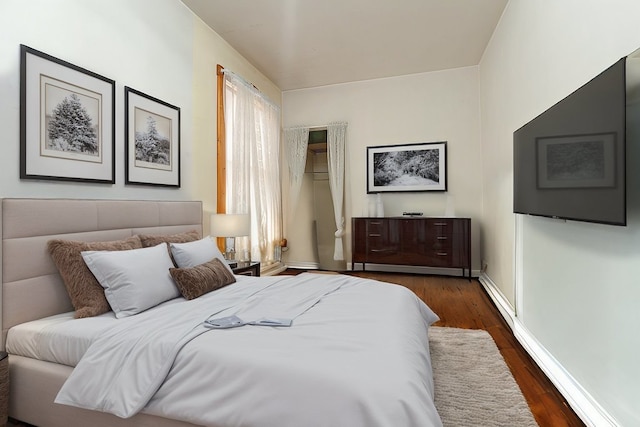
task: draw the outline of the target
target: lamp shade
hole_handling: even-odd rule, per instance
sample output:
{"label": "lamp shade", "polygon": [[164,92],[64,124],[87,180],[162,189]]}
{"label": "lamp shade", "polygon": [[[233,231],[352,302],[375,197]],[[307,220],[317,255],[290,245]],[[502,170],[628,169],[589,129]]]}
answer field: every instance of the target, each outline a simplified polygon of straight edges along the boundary
{"label": "lamp shade", "polygon": [[216,237],[231,237],[248,236],[250,233],[250,218],[249,214],[212,214],[210,217],[210,235]]}

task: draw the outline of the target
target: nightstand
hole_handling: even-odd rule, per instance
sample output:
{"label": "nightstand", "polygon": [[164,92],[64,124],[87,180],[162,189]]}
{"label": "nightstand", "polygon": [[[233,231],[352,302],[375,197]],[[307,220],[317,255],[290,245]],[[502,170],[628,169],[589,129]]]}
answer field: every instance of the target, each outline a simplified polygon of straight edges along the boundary
{"label": "nightstand", "polygon": [[260,277],[260,262],[238,262],[236,267],[232,269],[233,273],[237,275],[242,275],[253,276]]}
{"label": "nightstand", "polygon": [[8,356],[7,353],[2,351],[0,354],[0,426],[5,426],[8,420],[9,378]]}

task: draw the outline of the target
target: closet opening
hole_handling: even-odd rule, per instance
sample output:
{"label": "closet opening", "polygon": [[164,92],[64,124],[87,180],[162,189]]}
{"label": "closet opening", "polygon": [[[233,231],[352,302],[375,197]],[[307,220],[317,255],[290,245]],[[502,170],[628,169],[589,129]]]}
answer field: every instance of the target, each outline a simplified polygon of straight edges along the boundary
{"label": "closet opening", "polygon": [[323,128],[309,129],[307,161],[305,169],[305,173],[311,176],[313,183],[313,191],[312,198],[314,249],[320,270],[342,271],[346,270],[346,260],[334,261],[335,235],[336,227],[334,213],[334,206],[331,193],[328,174],[327,141],[327,129]]}

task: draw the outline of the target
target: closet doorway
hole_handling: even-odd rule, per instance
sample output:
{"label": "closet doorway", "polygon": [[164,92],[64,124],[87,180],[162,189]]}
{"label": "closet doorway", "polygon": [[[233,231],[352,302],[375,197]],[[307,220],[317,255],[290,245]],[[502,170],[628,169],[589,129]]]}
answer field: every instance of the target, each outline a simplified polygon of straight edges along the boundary
{"label": "closet doorway", "polygon": [[309,131],[308,149],[305,173],[311,176],[313,183],[312,203],[314,236],[314,249],[320,270],[341,271],[346,270],[346,260],[337,261],[333,259],[334,254],[336,225],[334,214],[334,206],[331,193],[328,175],[327,144],[327,129],[317,128]]}

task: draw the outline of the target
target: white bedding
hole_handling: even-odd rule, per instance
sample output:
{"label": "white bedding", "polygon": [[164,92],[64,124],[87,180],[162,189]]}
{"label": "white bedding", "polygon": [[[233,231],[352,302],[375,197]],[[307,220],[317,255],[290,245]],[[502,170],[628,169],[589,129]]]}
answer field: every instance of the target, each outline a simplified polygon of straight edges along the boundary
{"label": "white bedding", "polygon": [[[427,335],[428,326],[438,317],[410,291],[404,287],[340,275],[303,274],[268,278],[243,278],[235,284],[190,301],[178,300],[129,318],[98,320],[100,331],[87,339],[93,342],[58,396],[57,402],[129,416],[135,413],[139,401],[143,412],[203,425],[244,426],[440,426],[441,422],[433,403],[433,385]],[[246,326],[223,330],[212,330],[202,327],[202,321],[215,312],[217,316],[235,314],[248,321],[264,317],[295,317],[291,327]],[[179,319],[168,320],[168,311],[182,312]],[[61,329],[60,324],[78,324],[75,319],[43,329]],[[86,336],[77,347],[86,346]],[[76,348],[72,354],[83,352]]]}
{"label": "white bedding", "polygon": [[[119,322],[112,311],[98,316],[78,319],[74,318],[74,312],[68,312],[20,324],[13,327],[8,331],[6,346],[6,350],[9,354],[13,354],[70,366],[76,366],[93,341],[104,331],[116,326]],[[175,304],[181,302],[183,298],[178,298],[164,303],[166,305]]]}
{"label": "white bedding", "polygon": [[74,319],[74,312],[69,312],[17,325],[8,331],[6,349],[8,353],[71,366],[75,366],[79,361],[95,337],[99,335],[101,331],[109,328],[117,320],[112,312],[95,317],[80,319]]}

